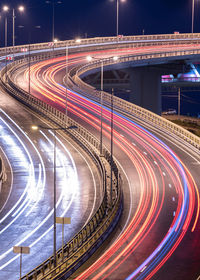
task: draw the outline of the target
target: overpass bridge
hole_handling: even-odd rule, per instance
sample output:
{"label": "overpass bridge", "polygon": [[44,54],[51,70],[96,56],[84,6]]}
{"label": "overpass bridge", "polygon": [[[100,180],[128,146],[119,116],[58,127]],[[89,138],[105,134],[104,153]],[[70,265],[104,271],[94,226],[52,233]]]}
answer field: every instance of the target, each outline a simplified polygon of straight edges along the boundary
{"label": "overpass bridge", "polygon": [[[84,279],[91,277],[113,279],[147,279],[155,276],[163,279],[166,272],[173,279],[195,279],[199,274],[198,258],[193,250],[194,246],[199,244],[199,177],[198,173],[199,163],[199,138],[179,127],[165,120],[158,115],[140,107],[103,92],[103,135],[104,147],[109,150],[111,135],[110,117],[113,117],[114,131],[114,143],[115,159],[123,175],[123,184],[125,225],[121,222],[113,246],[98,260],[77,278]],[[141,67],[138,78],[140,82],[145,73],[149,72],[146,67],[165,64],[174,66],[174,62],[180,60],[181,64],[185,61],[195,59],[199,56],[199,34],[185,34],[181,35],[171,35],[128,37],[120,41],[115,42],[115,38],[101,38],[86,40],[79,42],[60,42],[54,52],[49,53],[48,44],[33,46],[32,54],[27,58],[31,60],[30,72],[26,70],[28,60],[17,60],[7,68],[8,73],[4,70],[3,86],[9,85],[9,91],[24,103],[36,110],[43,113],[51,111],[59,119],[64,117],[57,111],[63,112],[67,104],[70,121],[75,120],[92,133],[98,138],[100,128],[99,115],[100,117],[102,92],[97,91],[82,81],[82,77],[99,69],[102,62],[101,55],[106,53],[109,57],[103,60],[103,64],[106,69],[117,67],[132,66]],[[48,262],[29,273],[24,279],[56,279],[55,270],[51,270]],[[66,45],[69,50],[69,75],[66,79],[68,90],[61,84],[61,77],[65,76],[66,57],[62,56],[66,50]],[[45,93],[45,102],[50,103],[50,97],[47,93],[50,89],[54,96],[54,102],[50,104],[58,109],[53,111],[49,105],[36,101],[36,97],[44,100],[43,93]],[[65,262],[60,264],[56,271],[64,275],[68,267],[67,262],[68,254]],[[88,64],[85,59],[88,53],[99,56],[99,60]],[[157,90],[155,98],[151,104],[158,112],[160,103]],[[27,72],[31,74],[31,91],[27,93],[29,80]],[[157,84],[158,74],[151,74],[153,67],[149,75]],[[113,53],[119,55],[119,60],[114,63],[112,59]],[[48,74],[45,78],[41,75],[45,70]],[[180,258],[181,251],[185,249],[185,254]],[[100,149],[94,137],[92,141]],[[43,49],[42,53],[36,53],[38,49]],[[82,248],[83,238],[80,244],[76,246]],[[112,168],[112,156],[109,161]],[[22,85],[23,79],[27,84]],[[188,253],[192,256],[189,260]]]}

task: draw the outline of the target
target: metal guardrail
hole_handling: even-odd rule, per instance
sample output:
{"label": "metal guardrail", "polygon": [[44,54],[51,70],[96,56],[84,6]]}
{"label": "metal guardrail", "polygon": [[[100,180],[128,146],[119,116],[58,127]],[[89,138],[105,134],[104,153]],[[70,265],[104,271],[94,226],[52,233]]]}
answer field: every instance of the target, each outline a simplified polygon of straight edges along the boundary
{"label": "metal guardrail", "polygon": [[174,83],[181,83],[188,82],[186,83],[190,82],[196,84],[196,83],[200,83],[200,77],[184,77],[176,78],[172,78],[168,77],[170,78],[162,78],[162,83],[168,84],[169,82],[169,84]]}
{"label": "metal guardrail", "polygon": [[[153,41],[154,44],[159,43],[166,42],[172,40],[175,44],[175,42],[178,43],[180,41],[187,41],[191,43],[192,44],[199,42],[200,38],[200,33],[188,33],[184,34],[177,34],[145,35],[132,36],[104,37],[100,37],[84,39],[77,40],[73,40],[59,41],[53,44],[52,42],[41,43],[35,44],[31,44],[31,50],[36,50],[55,49],[65,47],[66,45],[70,47],[82,47],[86,45],[96,44],[100,45],[101,44],[109,44],[114,43],[121,44],[131,42],[144,42]],[[0,56],[2,55],[9,54],[18,53],[22,52],[22,49],[28,49],[29,45],[27,44],[25,45],[16,46],[13,48],[12,46],[5,48],[1,48],[0,51]]]}
{"label": "metal guardrail", "polygon": [[192,49],[190,50],[170,51],[158,52],[152,53],[128,55],[124,56],[120,56],[117,61],[113,61],[113,58],[111,57],[102,60],[94,60],[94,61],[84,65],[84,66],[79,67],[75,72],[73,68],[70,72],[71,77],[75,76],[75,75],[79,77],[84,74],[88,71],[93,69],[100,68],[102,61],[104,66],[104,67],[120,63],[125,63],[130,62],[136,66],[149,62],[149,60],[154,60],[152,64],[156,64],[157,60],[163,59],[167,58],[167,59],[171,58],[173,60],[179,58],[184,59],[189,57],[192,55],[200,55],[200,49]]}
{"label": "metal guardrail", "polygon": [[[86,259],[93,250],[99,246],[110,232],[118,220],[119,219],[122,207],[121,192],[121,184],[120,175],[116,164],[114,161],[112,166],[113,176],[113,190],[112,201],[108,202],[110,200],[109,183],[109,179],[106,174],[109,170],[110,173],[110,154],[104,147],[103,151],[104,157],[102,158],[98,157],[99,145],[99,141],[90,133],[84,128],[68,117],[68,125],[73,125],[77,126],[77,129],[72,131],[67,131],[75,141],[85,149],[92,157],[98,168],[99,168],[103,178],[103,183],[104,195],[100,207],[84,228],[74,236],[75,237],[64,246],[64,260],[62,263],[62,249],[58,250],[56,255],[58,264],[55,270],[52,263],[54,263],[53,256],[48,259],[39,266],[22,278],[27,280],[38,279],[53,279],[59,273],[60,274],[66,273],[70,274],[75,270],[77,263],[83,259]],[[31,96],[25,91],[17,87],[10,78],[10,72],[12,72],[12,65],[9,65],[7,71],[9,72],[7,77],[4,76],[6,72],[5,67],[1,72],[1,83],[9,92],[14,97],[30,108],[51,120],[59,126],[64,126],[66,123],[66,115],[35,97]],[[15,67],[19,62],[13,62]]]}

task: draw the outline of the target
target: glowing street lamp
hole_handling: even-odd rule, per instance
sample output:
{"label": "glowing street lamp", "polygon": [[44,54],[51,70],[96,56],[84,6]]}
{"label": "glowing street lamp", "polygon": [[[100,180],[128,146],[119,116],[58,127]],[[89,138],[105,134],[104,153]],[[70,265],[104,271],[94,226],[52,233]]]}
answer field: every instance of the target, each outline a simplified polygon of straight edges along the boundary
{"label": "glowing street lamp", "polygon": [[79,38],[78,38],[74,41],[77,43],[81,43],[81,39]]}
{"label": "glowing street lamp", "polygon": [[[13,7],[13,49],[15,45],[15,10]],[[18,9],[19,12],[24,12],[25,9],[24,6],[19,6]]]}
{"label": "glowing street lamp", "polygon": [[8,6],[4,6],[3,8],[3,12],[4,10],[5,12],[9,10],[9,7]]}
{"label": "glowing street lamp", "polygon": [[[7,46],[7,14],[5,17],[5,49]],[[6,14],[9,10],[9,7],[5,5],[4,7],[3,5],[3,10]]]}
{"label": "glowing street lamp", "polygon": [[[13,21],[13,48],[15,45],[15,10],[13,7],[13,17],[12,15]],[[6,17],[5,32],[5,45],[7,45],[7,17]],[[8,12],[9,10],[9,8],[6,4],[4,7],[3,5],[3,10],[4,12]],[[24,6],[19,6],[18,9],[20,12],[24,12],[24,8],[25,10]]]}

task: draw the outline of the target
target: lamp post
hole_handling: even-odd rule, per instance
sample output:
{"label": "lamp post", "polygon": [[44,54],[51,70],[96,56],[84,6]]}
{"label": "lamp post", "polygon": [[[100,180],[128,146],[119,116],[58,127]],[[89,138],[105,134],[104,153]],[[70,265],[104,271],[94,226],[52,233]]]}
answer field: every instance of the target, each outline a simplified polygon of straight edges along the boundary
{"label": "lamp post", "polygon": [[55,36],[55,4],[58,3],[56,4],[60,4],[62,3],[61,1],[57,1],[53,0],[51,1],[47,0],[46,3],[48,4],[52,4],[52,42],[54,42]]}
{"label": "lamp post", "polygon": [[[13,22],[13,49],[14,51],[15,41],[15,10],[13,7],[13,16],[12,14]],[[19,6],[18,9],[21,13],[22,12],[24,11],[24,6]]]}
{"label": "lamp post", "polygon": [[20,254],[20,280],[21,280],[22,274],[22,254],[30,254],[30,247],[20,246],[14,246],[13,248],[13,252],[16,254]]}
{"label": "lamp post", "polygon": [[[14,59],[14,54],[15,38],[15,10],[13,7],[12,14],[13,28],[12,37],[13,53],[13,57]],[[6,16],[5,23],[5,44],[7,47],[7,18]],[[9,11],[9,7],[5,5],[3,8],[4,11],[7,12]],[[25,11],[24,10],[24,6],[19,6],[18,9],[21,12]]]}
{"label": "lamp post", "polygon": [[120,35],[119,34],[119,6],[120,2],[126,2],[126,0],[117,0],[116,7],[116,14],[117,12],[116,17],[116,36]]}
{"label": "lamp post", "polygon": [[[6,14],[5,19],[5,48],[7,48],[7,14]],[[6,13],[8,12],[9,11],[9,7],[7,6],[3,6],[3,11]]]}
{"label": "lamp post", "polygon": [[193,34],[194,28],[194,0],[192,0],[192,30],[191,30]]}
{"label": "lamp post", "polygon": [[[100,124],[101,122],[100,129],[100,155],[104,154],[103,153],[103,81],[104,65],[104,59],[106,58],[102,59],[101,60],[101,81],[100,102],[101,109],[100,118]],[[91,56],[87,56],[87,59],[90,63],[94,58],[94,60],[98,60],[99,59]],[[116,56],[112,57],[110,57],[114,60],[112,61],[117,61],[118,59],[118,57]]]}
{"label": "lamp post", "polygon": [[6,53],[5,58],[6,72],[6,80],[7,78],[7,12],[9,11],[9,7],[8,6],[4,6],[3,9],[3,10],[6,14],[5,17],[5,49]]}
{"label": "lamp post", "polygon": [[57,264],[56,257],[56,142],[56,132],[59,130],[63,130],[63,131],[71,129],[75,129],[78,127],[74,126],[70,126],[65,128],[61,127],[46,127],[38,125],[39,126],[33,125],[32,128],[34,130],[38,130],[39,128],[47,130],[52,130],[54,135],[53,156],[53,175],[54,173],[53,188],[54,202],[53,210],[54,208],[53,223],[54,227],[53,248],[54,262],[54,266],[55,268]]}
{"label": "lamp post", "polygon": [[69,58],[69,54],[68,45],[66,45],[66,70],[65,68],[66,72],[66,120],[65,122],[67,127],[68,119],[68,87],[67,89],[68,85],[68,68]]}
{"label": "lamp post", "polygon": [[179,86],[178,91],[178,116],[180,116],[180,109],[181,95],[181,90]]}
{"label": "lamp post", "polygon": [[71,224],[71,218],[69,217],[56,217],[56,223],[58,224],[62,224],[62,261],[64,261],[64,225],[67,224]]}
{"label": "lamp post", "polygon": [[110,173],[111,171],[110,176],[110,206],[112,210],[112,199],[113,183],[113,100],[114,94],[114,90],[112,87],[111,98],[111,149],[110,147],[111,151],[111,155],[110,168]]}

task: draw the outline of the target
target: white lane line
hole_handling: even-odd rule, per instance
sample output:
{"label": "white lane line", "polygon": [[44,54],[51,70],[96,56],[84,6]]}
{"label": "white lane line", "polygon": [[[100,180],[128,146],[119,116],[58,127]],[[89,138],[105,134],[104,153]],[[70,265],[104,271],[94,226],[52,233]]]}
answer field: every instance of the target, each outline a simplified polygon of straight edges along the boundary
{"label": "white lane line", "polygon": [[[28,151],[28,150],[25,145],[21,140],[20,138],[6,122],[0,117],[0,118],[4,123],[10,130],[22,146],[28,157],[31,167],[32,167],[31,170],[34,170],[34,167],[32,159]],[[28,182],[25,187],[24,191],[21,196],[16,203],[7,213],[0,221],[1,224],[14,210],[15,210],[22,200],[27,193],[29,185],[29,182]],[[29,171],[29,176],[31,175],[30,172],[30,168]],[[3,113],[4,113],[2,109],[0,109]],[[0,231],[0,235],[2,232],[3,231]]]}
{"label": "white lane line", "polygon": [[[26,208],[33,202],[33,197],[32,193],[38,192],[37,191],[40,185],[38,184],[37,183],[36,188],[34,183],[35,181],[35,175],[34,166],[35,165],[31,164],[29,166],[29,174],[31,174],[31,176],[29,176],[28,185],[31,187],[27,189],[27,196],[26,198],[20,206],[15,212],[15,213],[11,216],[16,218],[14,220],[15,221],[18,216],[23,213]],[[27,136],[27,133],[24,133],[24,132],[18,124],[12,119],[1,109],[1,111],[9,120],[13,125],[17,127],[17,128],[26,138],[30,143],[36,152],[38,156],[41,163],[42,168],[43,172],[44,179],[43,184],[45,184],[46,178],[44,170],[45,170],[43,161],[41,156],[38,150],[31,139]],[[20,139],[17,134],[15,133],[14,132],[15,137],[17,135],[17,139]],[[23,210],[22,208],[27,201],[27,205],[26,205]],[[13,223],[13,221],[8,225],[7,224],[6,228]],[[39,200],[41,196],[37,196],[37,200]],[[9,129],[11,127],[7,124],[6,124]],[[21,209],[21,211],[18,215],[16,214],[20,211]],[[44,189],[44,185],[42,189],[43,191]],[[28,151],[28,149],[26,149],[24,150]],[[41,167],[39,170],[40,170],[41,173]],[[43,194],[40,191],[41,195]],[[24,146],[26,148],[25,143]],[[5,229],[4,227],[3,232]],[[12,130],[11,130],[12,132],[14,131]],[[31,158],[31,156],[28,157]],[[0,232],[1,234],[2,232],[2,231]],[[17,217],[16,217],[15,216],[17,215]]]}
{"label": "white lane line", "polygon": [[[67,212],[71,206],[76,196],[79,184],[77,171],[75,163],[70,153],[66,148],[67,147],[63,146],[65,150],[68,154],[71,160],[72,164],[72,168],[73,172],[68,173],[68,179],[66,176],[66,172],[63,172],[63,180],[65,181],[63,185],[65,186],[68,185],[68,186],[72,185],[73,187],[71,188],[72,192],[72,196],[70,193],[70,201],[65,209],[61,215],[62,216],[64,216]],[[53,214],[54,211],[53,208],[43,221],[19,242],[15,245],[17,246],[21,245],[24,242],[36,232]],[[50,227],[41,235],[33,242],[28,247],[32,247],[37,243],[47,234],[53,229],[53,225]],[[57,209],[62,200],[64,195],[66,194],[64,187],[60,196],[56,204]],[[0,271],[16,259],[16,257],[14,257],[1,266],[0,267]],[[11,248],[8,250],[0,256],[0,260],[1,259],[5,258],[8,254],[12,252],[13,248]],[[62,160],[65,160],[61,157],[60,161],[62,165],[64,169],[66,163]],[[53,144],[54,143],[49,140],[52,144],[53,146]],[[61,141],[58,139],[57,137],[57,141]],[[56,154],[59,156],[59,153]],[[69,183],[73,182],[73,184]]]}
{"label": "white lane line", "polygon": [[1,147],[0,146],[1,151],[4,155],[7,161],[11,171],[10,175],[11,177],[11,186],[7,197],[3,205],[0,210],[0,214],[6,205],[9,199],[13,189],[13,172],[11,164],[7,156],[4,151],[3,151]]}
{"label": "white lane line", "polygon": [[140,271],[142,273],[147,267],[148,266],[144,266]]}

